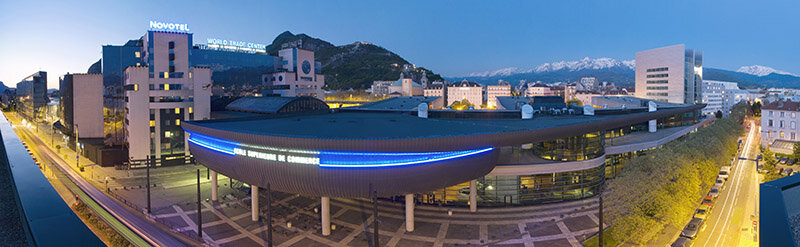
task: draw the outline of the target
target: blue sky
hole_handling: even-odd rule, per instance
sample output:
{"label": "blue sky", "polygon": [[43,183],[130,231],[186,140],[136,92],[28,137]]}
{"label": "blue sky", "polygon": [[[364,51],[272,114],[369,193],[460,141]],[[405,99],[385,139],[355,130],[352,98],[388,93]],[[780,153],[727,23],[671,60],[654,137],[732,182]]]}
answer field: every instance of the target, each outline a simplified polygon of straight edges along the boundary
{"label": "blue sky", "polygon": [[705,66],[733,70],[741,66],[759,64],[800,75],[800,1],[507,1],[221,1],[82,1],[76,4],[69,1],[44,1],[0,0],[0,80],[11,86],[27,75],[41,69],[49,72],[49,87],[57,88],[57,78],[67,72],[85,73],[88,66],[100,58],[101,44],[121,44],[144,34],[150,20],[188,23],[194,34],[196,43],[212,37],[269,44],[280,32],[304,33],[340,45],[360,41],[371,42],[393,51],[413,63],[447,76],[455,76],[507,67],[531,68],[542,63],[591,57],[608,57],[620,60],[632,60],[636,51],[682,43],[689,47],[704,50]]}

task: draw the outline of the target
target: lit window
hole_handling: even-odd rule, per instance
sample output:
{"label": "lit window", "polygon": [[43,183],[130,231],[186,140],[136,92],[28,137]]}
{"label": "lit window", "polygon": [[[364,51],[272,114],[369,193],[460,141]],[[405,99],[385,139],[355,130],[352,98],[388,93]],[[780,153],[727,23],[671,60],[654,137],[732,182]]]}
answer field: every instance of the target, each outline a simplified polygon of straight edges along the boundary
{"label": "lit window", "polygon": [[180,119],[176,119],[175,121],[175,125],[180,126],[180,121],[181,123]]}
{"label": "lit window", "polygon": [[170,131],[165,131],[164,134],[165,137],[168,138],[172,137],[172,132]]}
{"label": "lit window", "polygon": [[191,77],[192,79],[192,72],[189,72],[188,74],[190,79]]}
{"label": "lit window", "polygon": [[170,90],[170,84],[164,84],[164,90],[166,91]]}
{"label": "lit window", "polygon": [[154,120],[150,120],[150,127],[155,127],[155,121]]}
{"label": "lit window", "polygon": [[180,108],[175,108],[174,110],[175,114],[179,114],[180,112]]}
{"label": "lit window", "polygon": [[784,137],[784,132],[782,131],[780,131],[780,138],[783,139]]}
{"label": "lit window", "polygon": [[167,72],[163,72],[164,76],[164,78],[169,78],[169,73]]}
{"label": "lit window", "polygon": [[188,110],[188,111],[190,114],[193,113],[193,107],[189,107]]}
{"label": "lit window", "polygon": [[141,53],[138,51],[135,52],[135,57],[138,58],[142,57],[141,56]]}
{"label": "lit window", "polygon": [[136,65],[138,68],[140,65],[140,63],[137,62]]}

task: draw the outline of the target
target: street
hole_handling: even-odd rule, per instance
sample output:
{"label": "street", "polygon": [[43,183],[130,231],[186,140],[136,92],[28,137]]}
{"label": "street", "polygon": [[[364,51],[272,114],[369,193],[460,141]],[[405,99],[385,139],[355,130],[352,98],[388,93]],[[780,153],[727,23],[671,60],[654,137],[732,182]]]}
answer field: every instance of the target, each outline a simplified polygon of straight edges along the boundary
{"label": "street", "polygon": [[714,202],[714,206],[711,213],[705,223],[705,229],[699,233],[694,242],[694,246],[702,247],[725,246],[759,246],[753,234],[753,221],[758,219],[758,186],[759,182],[754,160],[759,151],[758,127],[754,121],[750,121],[750,128],[738,157],[748,158],[746,160],[736,159],[733,163],[729,179],[725,183],[725,187],[720,191],[720,195]]}

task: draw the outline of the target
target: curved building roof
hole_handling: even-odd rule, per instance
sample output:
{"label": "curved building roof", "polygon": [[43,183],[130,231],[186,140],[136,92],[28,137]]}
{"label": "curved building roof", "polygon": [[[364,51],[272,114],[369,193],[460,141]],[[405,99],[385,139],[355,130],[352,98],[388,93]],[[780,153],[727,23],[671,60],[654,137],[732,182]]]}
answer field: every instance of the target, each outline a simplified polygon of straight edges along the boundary
{"label": "curved building roof", "polygon": [[605,130],[672,116],[685,112],[702,109],[703,105],[691,105],[649,112],[592,116],[575,115],[561,116],[538,116],[531,119],[506,119],[420,118],[405,112],[390,113],[374,112],[350,112],[299,114],[283,114],[251,118],[197,121],[183,123],[183,127],[189,134],[189,149],[198,162],[218,172],[253,185],[264,186],[269,183],[274,190],[320,196],[347,197],[367,197],[371,186],[381,196],[387,196],[425,192],[468,181],[487,174],[496,166],[499,153],[496,148],[519,145],[575,136],[590,132]]}

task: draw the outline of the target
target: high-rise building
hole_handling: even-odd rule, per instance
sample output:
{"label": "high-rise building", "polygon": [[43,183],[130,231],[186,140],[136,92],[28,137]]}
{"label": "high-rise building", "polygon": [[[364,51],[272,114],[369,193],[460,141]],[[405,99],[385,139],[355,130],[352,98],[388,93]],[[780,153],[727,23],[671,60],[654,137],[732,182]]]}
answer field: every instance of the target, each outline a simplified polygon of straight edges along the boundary
{"label": "high-rise building", "polygon": [[[103,107],[103,75],[99,74],[66,74],[60,80],[60,88],[61,116],[62,124],[66,129],[70,138],[75,138],[77,133],[77,139],[86,138],[104,138]],[[67,143],[73,143],[74,140]]]}
{"label": "high-rise building", "polygon": [[277,68],[275,72],[262,75],[262,82],[264,86],[271,88],[273,92],[285,97],[308,96],[324,99],[324,75],[321,74],[321,64],[314,61],[314,51],[296,48],[286,48],[278,51],[278,55],[281,59],[277,64]]}
{"label": "high-rise building", "polygon": [[39,71],[25,78],[16,85],[17,112],[29,121],[38,121],[44,118],[42,109],[47,105],[49,100],[47,96],[47,72],[43,71]]}
{"label": "high-rise building", "polygon": [[138,66],[127,67],[123,72],[125,95],[125,138],[128,144],[129,156],[131,160],[143,160],[149,157],[159,159],[163,162],[183,162],[182,157],[187,154],[186,137],[181,127],[183,121],[208,119],[210,114],[211,76],[211,69],[207,67],[193,67],[190,59],[192,46],[192,34],[185,30],[155,30],[150,29],[142,39],[141,61]]}
{"label": "high-rise building", "polygon": [[635,80],[635,93],[636,97],[644,98],[673,103],[700,103],[702,100],[702,73],[703,67],[702,65],[703,55],[702,51],[685,48],[685,44],[671,46],[636,52]]}

